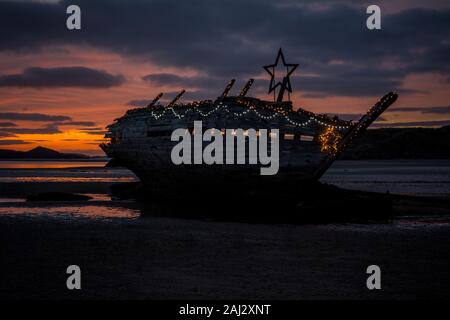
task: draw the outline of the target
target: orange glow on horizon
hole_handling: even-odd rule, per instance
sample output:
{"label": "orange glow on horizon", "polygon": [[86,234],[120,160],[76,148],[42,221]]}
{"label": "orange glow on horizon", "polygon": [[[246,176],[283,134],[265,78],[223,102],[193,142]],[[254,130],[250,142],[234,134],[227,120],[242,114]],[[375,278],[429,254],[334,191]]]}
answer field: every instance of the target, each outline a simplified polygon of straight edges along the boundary
{"label": "orange glow on horizon", "polygon": [[[62,152],[70,152],[81,153],[86,152],[92,155],[104,155],[103,151],[98,146],[101,142],[105,141],[104,135],[82,133],[76,130],[69,130],[58,134],[18,134],[13,138],[9,138],[12,140],[21,140],[29,142],[28,144],[23,144],[13,145],[15,150],[26,151],[38,146],[42,146]],[[9,149],[9,146],[2,146],[2,149]]]}

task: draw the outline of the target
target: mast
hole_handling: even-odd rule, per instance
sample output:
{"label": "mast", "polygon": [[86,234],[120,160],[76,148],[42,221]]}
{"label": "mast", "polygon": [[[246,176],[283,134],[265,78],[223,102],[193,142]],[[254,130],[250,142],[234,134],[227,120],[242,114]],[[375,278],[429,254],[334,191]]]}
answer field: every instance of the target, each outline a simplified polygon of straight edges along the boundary
{"label": "mast", "polygon": [[175,104],[181,97],[186,91],[184,89],[166,106],[168,108],[173,107]]}
{"label": "mast", "polygon": [[235,83],[236,80],[235,79],[231,79],[230,82],[229,82],[221,96],[221,98],[223,98],[227,97],[231,89]]}
{"label": "mast", "polygon": [[250,88],[254,82],[254,79],[252,78],[250,79],[249,79],[245,86],[243,88],[239,95],[239,97],[245,97]]}
{"label": "mast", "polygon": [[149,108],[155,105],[160,99],[163,95],[162,91],[161,93],[160,93],[153,99],[151,103],[147,105],[147,108]]}

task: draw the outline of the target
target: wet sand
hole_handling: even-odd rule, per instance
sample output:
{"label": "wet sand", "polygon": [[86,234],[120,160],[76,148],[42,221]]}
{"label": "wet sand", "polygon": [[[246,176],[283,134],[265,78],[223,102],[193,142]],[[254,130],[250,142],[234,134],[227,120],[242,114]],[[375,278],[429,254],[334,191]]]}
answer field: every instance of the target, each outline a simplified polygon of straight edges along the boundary
{"label": "wet sand", "polygon": [[[450,222],[434,220],[430,218],[396,221],[387,224],[271,225],[166,218],[150,216],[132,219],[67,219],[37,215],[33,217],[14,216],[0,216],[1,265],[0,282],[0,298],[5,299],[245,299],[423,299],[450,298]],[[66,267],[73,263],[82,268],[82,291],[70,291],[65,288]],[[372,264],[380,265],[382,272],[382,290],[370,291],[366,288],[366,267]]]}
{"label": "wet sand", "polygon": [[[199,218],[185,219],[187,210],[184,206],[172,208],[168,205],[145,205],[124,201],[109,201],[110,184],[134,180],[130,172],[110,169],[0,170],[0,299],[332,299],[431,299],[450,298],[450,205],[448,177],[449,170],[434,162],[418,162],[415,168],[409,163],[392,169],[390,164],[368,162],[355,165],[345,163],[329,171],[328,179],[337,185],[368,191],[378,191],[392,198],[392,214],[397,218],[389,223],[366,224],[280,224],[289,220],[276,210],[269,216],[277,218],[272,224],[236,222],[241,215],[253,214],[261,222],[261,213],[253,207],[245,211],[238,211],[231,220],[215,221]],[[84,203],[75,202],[25,203],[23,199],[28,194],[55,191],[72,192],[91,195],[94,199]],[[382,290],[370,292],[366,287],[366,267],[372,264],[380,265],[382,272]],[[82,291],[66,290],[66,267],[73,263],[82,268]],[[444,197],[440,200],[388,195],[387,191]],[[363,207],[347,202],[358,218],[368,216]],[[193,206],[214,215],[213,208],[219,209],[221,205],[208,206],[202,201]],[[292,212],[293,216],[308,215],[304,205]],[[318,202],[334,207],[326,196]],[[320,215],[317,208],[312,208],[314,217]],[[342,218],[343,212],[335,212],[334,216]]]}

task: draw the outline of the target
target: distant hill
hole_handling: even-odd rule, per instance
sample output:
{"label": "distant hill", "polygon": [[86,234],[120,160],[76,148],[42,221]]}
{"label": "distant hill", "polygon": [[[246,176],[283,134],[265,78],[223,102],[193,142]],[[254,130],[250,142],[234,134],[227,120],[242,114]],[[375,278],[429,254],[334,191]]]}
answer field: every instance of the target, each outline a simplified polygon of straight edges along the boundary
{"label": "distant hill", "polygon": [[340,159],[352,159],[356,160],[363,159],[450,159],[450,126],[446,126],[441,128],[386,128],[369,130],[347,150],[346,150]]}
{"label": "distant hill", "polygon": [[0,159],[87,159],[91,157],[81,154],[63,153],[47,148],[39,146],[29,151],[19,151],[4,149],[0,149]]}

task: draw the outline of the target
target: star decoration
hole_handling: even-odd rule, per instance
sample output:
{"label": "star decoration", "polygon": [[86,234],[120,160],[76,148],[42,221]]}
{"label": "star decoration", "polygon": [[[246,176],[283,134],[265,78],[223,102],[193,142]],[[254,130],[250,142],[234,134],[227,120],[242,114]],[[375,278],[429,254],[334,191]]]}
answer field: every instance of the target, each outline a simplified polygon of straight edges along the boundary
{"label": "star decoration", "polygon": [[[286,88],[285,88],[288,92],[292,92],[292,89],[290,81],[290,76],[295,70],[299,65],[300,64],[286,64],[285,59],[281,48],[280,48],[274,64],[270,65],[264,66],[264,69],[270,74],[271,78],[268,94],[269,93],[273,92],[278,86],[282,87],[283,85],[284,79],[286,79]],[[275,83],[275,69],[278,65],[281,57],[282,66],[286,68],[286,72],[287,72],[282,81],[279,81]]]}

